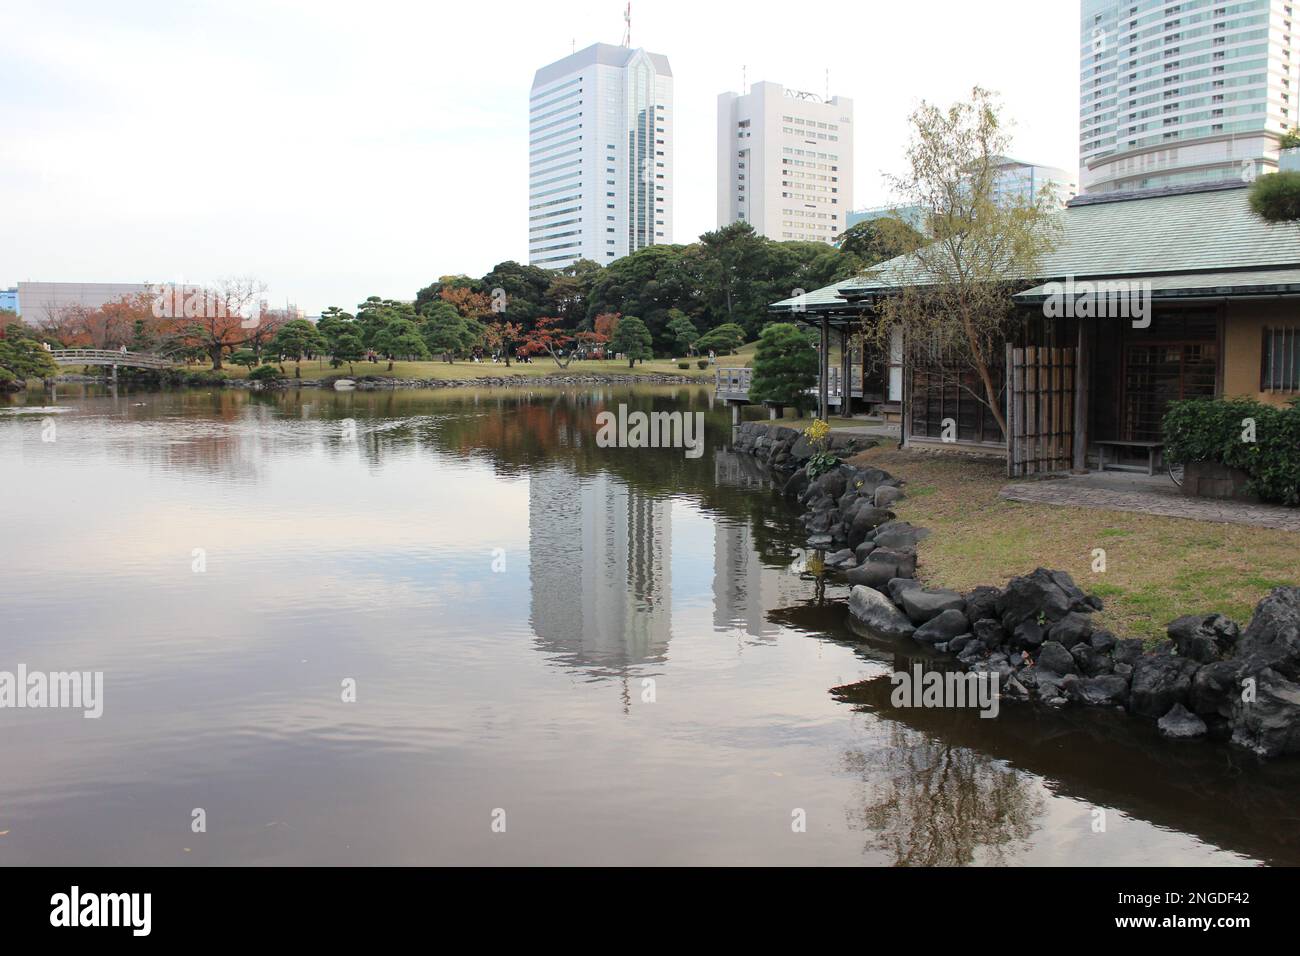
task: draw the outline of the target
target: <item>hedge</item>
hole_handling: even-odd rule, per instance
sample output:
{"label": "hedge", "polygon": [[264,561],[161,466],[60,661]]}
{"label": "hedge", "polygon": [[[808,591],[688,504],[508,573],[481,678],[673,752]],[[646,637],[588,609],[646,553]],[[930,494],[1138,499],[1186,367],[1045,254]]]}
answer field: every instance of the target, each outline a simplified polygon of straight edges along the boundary
{"label": "hedge", "polygon": [[1292,506],[1300,505],[1300,398],[1281,408],[1249,399],[1191,399],[1170,403],[1164,422],[1165,453],[1168,459],[1179,464],[1201,461],[1214,462],[1243,471],[1249,478],[1249,490],[1262,500]]}

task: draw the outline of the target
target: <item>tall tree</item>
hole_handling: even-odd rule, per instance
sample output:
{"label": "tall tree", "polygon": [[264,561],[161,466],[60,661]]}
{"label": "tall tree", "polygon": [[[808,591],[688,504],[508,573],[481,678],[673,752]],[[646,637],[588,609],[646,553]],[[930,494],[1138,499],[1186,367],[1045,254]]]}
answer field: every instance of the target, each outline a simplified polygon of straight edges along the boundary
{"label": "tall tree", "polygon": [[801,411],[808,402],[809,392],[817,383],[818,369],[817,354],[806,332],[791,323],[772,323],[764,328],[758,340],[749,395],[751,400],[792,406]]}
{"label": "tall tree", "polygon": [[635,316],[623,316],[619,322],[610,343],[610,349],[616,353],[621,353],[629,360],[629,368],[633,367],[638,359],[642,361],[653,357],[651,333],[642,320]]}
{"label": "tall tree", "polygon": [[899,295],[885,299],[870,330],[883,350],[893,324],[903,325],[905,344],[912,361],[944,377],[945,386],[960,388],[989,409],[1005,437],[1007,432],[1002,396],[994,377],[1009,329],[1015,291],[1040,274],[1043,257],[1054,247],[1058,233],[1050,187],[1037,196],[999,199],[996,188],[1000,161],[1010,148],[996,100],[989,92],[975,87],[969,102],[958,103],[945,110],[925,102],[911,116],[912,140],[907,155],[910,171],[903,177],[891,177],[896,192],[924,211],[933,239],[913,252]]}

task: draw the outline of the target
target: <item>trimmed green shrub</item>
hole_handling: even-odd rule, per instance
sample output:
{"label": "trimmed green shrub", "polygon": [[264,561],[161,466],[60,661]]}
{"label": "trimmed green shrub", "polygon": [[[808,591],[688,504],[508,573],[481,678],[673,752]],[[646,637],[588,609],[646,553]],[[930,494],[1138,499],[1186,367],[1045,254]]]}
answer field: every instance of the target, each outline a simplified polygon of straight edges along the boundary
{"label": "trimmed green shrub", "polygon": [[263,365],[249,372],[248,379],[255,382],[268,382],[278,380],[281,376],[279,369],[271,365]]}
{"label": "trimmed green shrub", "polygon": [[699,359],[696,364],[698,368],[702,370],[708,368],[710,362],[706,359]]}
{"label": "trimmed green shrub", "polygon": [[1260,176],[1252,185],[1249,192],[1249,203],[1253,212],[1262,219],[1271,222],[1294,222],[1300,219],[1300,172],[1287,171]]}
{"label": "trimmed green shrub", "polygon": [[684,370],[689,369],[690,365],[690,361],[683,361],[678,363],[678,368]]}
{"label": "trimmed green shrub", "polygon": [[1171,402],[1164,420],[1165,455],[1174,463],[1213,462],[1242,471],[1249,477],[1249,490],[1262,500],[1292,506],[1300,505],[1300,399],[1281,408],[1249,399],[1193,399]]}

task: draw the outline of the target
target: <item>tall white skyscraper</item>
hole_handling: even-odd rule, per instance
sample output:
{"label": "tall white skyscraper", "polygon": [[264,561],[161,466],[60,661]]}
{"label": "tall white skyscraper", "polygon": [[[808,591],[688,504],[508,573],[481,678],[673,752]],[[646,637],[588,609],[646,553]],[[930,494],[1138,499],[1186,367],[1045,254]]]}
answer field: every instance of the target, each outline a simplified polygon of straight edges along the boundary
{"label": "tall white skyscraper", "polygon": [[1292,48],[1293,4],[1285,0],[1082,0],[1080,141],[1082,165],[1080,183],[1085,193],[1157,188],[1256,176],[1278,169],[1279,135],[1297,125],[1297,57]]}
{"label": "tall white skyscraper", "polygon": [[639,49],[598,43],[537,71],[530,96],[529,264],[558,270],[583,257],[604,265],[645,246],[672,243],[673,100],[672,74],[666,57]]}
{"label": "tall white skyscraper", "polygon": [[810,240],[833,242],[846,228],[853,195],[853,100],[837,96],[825,101],[813,94],[789,90],[774,82],[759,82],[747,94],[723,93],[718,97],[717,194],[719,227],[745,220],[759,233],[773,240]]}

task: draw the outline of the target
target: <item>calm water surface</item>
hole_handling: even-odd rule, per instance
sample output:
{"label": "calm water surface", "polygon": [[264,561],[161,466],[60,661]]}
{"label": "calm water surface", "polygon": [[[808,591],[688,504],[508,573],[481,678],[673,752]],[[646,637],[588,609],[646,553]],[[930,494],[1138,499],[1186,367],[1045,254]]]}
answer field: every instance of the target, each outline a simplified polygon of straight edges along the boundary
{"label": "calm water surface", "polygon": [[[1044,719],[1007,705],[999,718],[890,709],[888,675],[914,648],[855,641],[844,626],[843,588],[821,586],[803,571],[797,518],[727,446],[730,416],[699,389],[251,394],[231,391],[114,394],[69,388],[0,402],[0,531],[6,559],[0,581],[0,669],[104,671],[104,717],[87,721],[76,711],[0,709],[0,864],[282,864],[591,863],[614,864],[1223,864],[1300,862],[1300,774],[1291,763],[1263,767],[1223,747],[1161,745],[1144,724],[1069,715]],[[706,412],[706,455],[596,448],[594,414],[619,404]],[[195,808],[206,811],[207,833],[190,831]],[[791,832],[794,812],[806,814],[806,832]],[[494,811],[504,810],[505,833],[492,832]],[[342,701],[347,679],[356,682],[356,702]]]}

